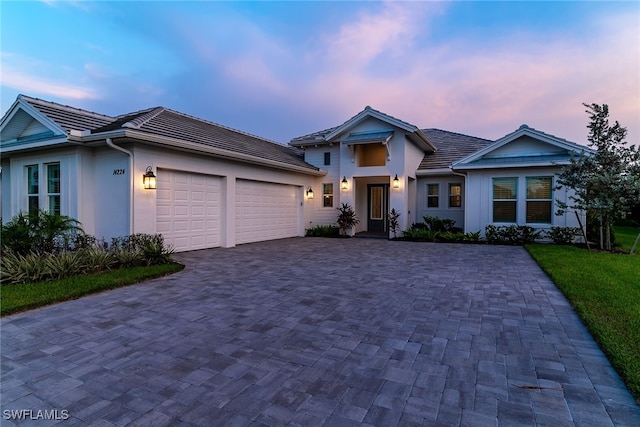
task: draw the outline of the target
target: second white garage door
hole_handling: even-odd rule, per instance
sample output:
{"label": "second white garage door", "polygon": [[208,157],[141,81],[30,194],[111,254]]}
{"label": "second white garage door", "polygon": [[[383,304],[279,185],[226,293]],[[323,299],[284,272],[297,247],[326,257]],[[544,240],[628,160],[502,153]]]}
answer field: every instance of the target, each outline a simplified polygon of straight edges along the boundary
{"label": "second white garage door", "polygon": [[157,211],[157,232],[163,234],[166,243],[170,244],[177,252],[191,250],[216,247],[220,246],[221,238],[220,228],[221,218],[221,181],[220,177],[185,172],[165,170],[158,170],[156,207]]}
{"label": "second white garage door", "polygon": [[298,188],[294,186],[245,180],[237,180],[236,185],[236,211],[235,215],[236,231],[236,243],[238,244],[298,236],[299,218],[298,210],[300,202],[298,198]]}

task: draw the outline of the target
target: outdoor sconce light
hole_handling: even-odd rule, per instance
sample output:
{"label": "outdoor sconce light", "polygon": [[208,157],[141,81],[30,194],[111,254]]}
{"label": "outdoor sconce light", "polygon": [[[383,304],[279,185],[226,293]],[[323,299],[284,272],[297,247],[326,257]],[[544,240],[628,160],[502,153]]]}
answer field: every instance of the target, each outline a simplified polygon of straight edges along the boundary
{"label": "outdoor sconce light", "polygon": [[311,187],[309,187],[306,192],[306,195],[308,199],[313,199],[314,197],[313,191]]}
{"label": "outdoor sconce light", "polygon": [[341,182],[341,189],[346,190],[348,189],[348,181],[346,180],[346,176],[344,176],[342,181]]}
{"label": "outdoor sconce light", "polygon": [[397,175],[398,174],[396,174],[393,180],[393,187],[394,189],[398,189],[400,186],[399,179]]}
{"label": "outdoor sconce light", "polygon": [[151,166],[146,167],[146,172],[147,173],[143,174],[143,183],[144,189],[156,189],[156,177],[153,172]]}

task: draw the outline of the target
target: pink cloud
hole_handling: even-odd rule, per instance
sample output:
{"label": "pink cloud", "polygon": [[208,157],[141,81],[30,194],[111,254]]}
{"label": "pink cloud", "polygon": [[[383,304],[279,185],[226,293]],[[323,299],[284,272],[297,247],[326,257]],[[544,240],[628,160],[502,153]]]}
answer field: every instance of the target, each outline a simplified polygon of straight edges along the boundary
{"label": "pink cloud", "polygon": [[[297,93],[304,93],[303,100],[312,100],[315,106],[333,109],[339,117],[337,124],[368,104],[420,126],[442,128],[495,139],[514,130],[523,123],[577,142],[586,142],[586,117],[581,102],[609,103],[613,120],[618,120],[629,129],[629,137],[637,141],[640,134],[640,57],[637,26],[633,16],[616,16],[600,21],[596,30],[601,33],[589,40],[553,39],[541,35],[521,33],[508,40],[499,41],[489,46],[481,46],[472,40],[452,40],[447,44],[415,46],[410,50],[404,49],[411,40],[420,21],[428,21],[437,11],[425,9],[420,17],[401,9],[405,4],[394,5],[392,19],[364,13],[360,18],[368,22],[356,22],[336,31],[335,40],[328,40],[325,45],[333,51],[321,72],[316,73]],[[386,77],[368,75],[362,72],[377,55],[402,52],[394,58],[404,65],[399,73]],[[375,28],[388,30],[388,35],[375,37]]]}

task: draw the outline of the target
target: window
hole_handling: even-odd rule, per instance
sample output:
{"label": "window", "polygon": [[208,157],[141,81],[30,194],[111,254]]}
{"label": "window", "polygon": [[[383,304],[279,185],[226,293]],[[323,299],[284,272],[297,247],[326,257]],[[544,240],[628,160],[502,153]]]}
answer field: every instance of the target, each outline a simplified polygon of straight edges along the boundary
{"label": "window", "polygon": [[493,178],[493,222],[517,222],[517,178]]}
{"label": "window", "polygon": [[439,184],[427,184],[427,207],[430,208],[435,208],[439,207]]}
{"label": "window", "polygon": [[333,184],[331,183],[325,183],[327,184],[323,184],[323,207],[333,207]]}
{"label": "window", "polygon": [[58,163],[46,164],[47,172],[47,185],[48,207],[50,213],[58,215],[61,213],[60,206],[60,164]]}
{"label": "window", "polygon": [[324,165],[330,165],[331,163],[331,153],[329,152],[325,152],[324,155]]}
{"label": "window", "polygon": [[550,224],[552,221],[552,177],[526,177],[527,188],[526,211],[526,223],[546,223]]}
{"label": "window", "polygon": [[27,205],[29,214],[35,214],[39,208],[39,180],[38,165],[30,165],[26,167],[27,179]]}
{"label": "window", "polygon": [[[26,191],[27,195],[27,207],[29,214],[33,214],[39,209],[44,209],[53,214],[61,215],[61,174],[60,163],[50,163],[42,165],[26,165],[27,185]],[[40,180],[40,170],[41,166],[46,175],[46,179]],[[41,187],[42,182],[43,194],[40,193]]]}
{"label": "window", "polygon": [[461,208],[461,184],[451,183],[449,185],[449,208]]}

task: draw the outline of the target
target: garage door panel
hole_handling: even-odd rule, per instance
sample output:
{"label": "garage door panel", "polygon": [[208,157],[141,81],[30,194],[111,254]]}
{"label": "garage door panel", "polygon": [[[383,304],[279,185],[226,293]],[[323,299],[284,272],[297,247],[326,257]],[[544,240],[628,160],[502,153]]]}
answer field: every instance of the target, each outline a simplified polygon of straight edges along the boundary
{"label": "garage door panel", "polygon": [[221,207],[220,203],[221,179],[213,176],[184,172],[164,170],[158,170],[158,188],[156,218],[158,232],[162,233],[167,243],[173,246],[177,252],[181,251],[208,248],[220,246],[220,229]]}
{"label": "garage door panel", "polygon": [[299,227],[298,196],[298,188],[294,186],[245,180],[237,180],[236,185],[236,244],[245,243],[297,236]]}

